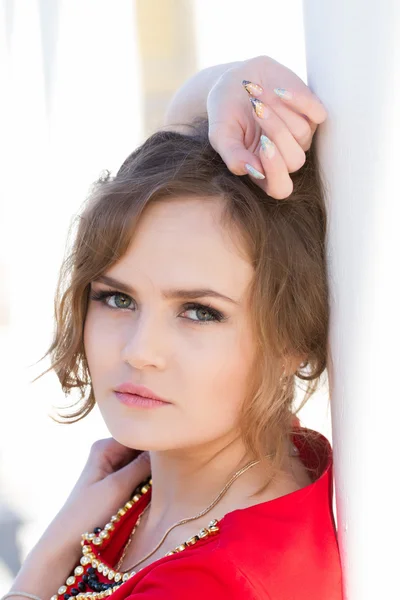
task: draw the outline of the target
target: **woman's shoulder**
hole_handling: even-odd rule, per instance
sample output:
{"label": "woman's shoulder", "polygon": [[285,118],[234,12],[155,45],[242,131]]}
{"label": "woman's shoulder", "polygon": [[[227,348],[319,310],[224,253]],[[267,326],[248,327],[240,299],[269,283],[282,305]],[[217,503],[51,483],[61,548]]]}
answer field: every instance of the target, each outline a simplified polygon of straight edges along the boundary
{"label": "woman's shoulder", "polygon": [[[333,512],[333,456],[331,444],[320,432],[299,427],[298,434],[293,437],[302,461],[312,475],[312,483],[272,500],[229,512],[220,522],[220,551],[244,572],[262,598],[267,592],[274,598],[294,595],[298,598],[329,598],[333,600],[341,598],[341,567],[336,527]],[[301,581],[301,596],[295,586]]]}
{"label": "woman's shoulder", "polygon": [[[292,529],[296,521],[300,526],[305,519],[309,523],[311,514],[314,521],[326,519],[330,520],[332,516],[333,484],[333,454],[331,444],[323,434],[315,430],[299,427],[292,440],[298,451],[298,458],[307,474],[307,482],[293,488],[288,492],[278,496],[242,509],[236,509],[226,514],[219,523],[223,523],[226,531],[238,530],[252,534],[255,525],[268,527],[269,532],[274,523],[279,530],[285,523]],[[259,527],[258,532],[264,529]]]}

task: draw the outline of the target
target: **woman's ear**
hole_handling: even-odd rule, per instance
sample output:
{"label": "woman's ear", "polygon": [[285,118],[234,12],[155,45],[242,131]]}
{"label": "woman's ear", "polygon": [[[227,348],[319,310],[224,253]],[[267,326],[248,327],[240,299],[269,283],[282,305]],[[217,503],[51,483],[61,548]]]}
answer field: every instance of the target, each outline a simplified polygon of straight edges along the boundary
{"label": "woman's ear", "polygon": [[301,366],[303,364],[307,361],[307,355],[297,355],[295,356],[290,357],[292,358],[286,360],[285,367],[285,371],[286,375],[294,375],[295,373]]}

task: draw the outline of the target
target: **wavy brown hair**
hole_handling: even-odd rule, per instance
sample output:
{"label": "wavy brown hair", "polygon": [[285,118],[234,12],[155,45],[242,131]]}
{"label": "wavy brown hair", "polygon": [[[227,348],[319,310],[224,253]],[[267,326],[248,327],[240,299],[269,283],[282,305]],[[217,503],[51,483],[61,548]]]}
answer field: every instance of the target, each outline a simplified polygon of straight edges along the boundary
{"label": "wavy brown hair", "polygon": [[[244,252],[255,270],[250,293],[253,330],[257,346],[255,365],[249,374],[248,395],[244,398],[240,419],[240,428],[248,451],[259,459],[269,453],[268,466],[273,473],[280,469],[285,453],[285,441],[292,430],[293,413],[299,411],[315,391],[326,368],[329,310],[325,246],[326,232],[326,210],[314,143],[306,153],[306,163],[296,172],[291,174],[294,190],[286,200],[277,200],[268,196],[249,177],[233,175],[208,140],[208,122],[199,118],[191,126],[190,133],[185,134],[174,131],[158,131],[131,153],[114,176],[107,171],[95,182],[76,220],[72,222],[69,235],[73,238],[60,270],[55,299],[55,329],[53,341],[44,358],[50,355],[51,365],[40,377],[54,369],[66,396],[75,388],[79,391],[79,399],[68,406],[74,410],[63,416],[59,413],[60,422],[74,422],[86,416],[94,406],[95,400],[83,343],[83,333],[88,304],[90,282],[108,270],[123,257],[129,246],[140,216],[150,203],[180,197],[220,198],[224,200],[222,224],[231,226],[240,234]],[[301,388],[304,396],[298,410],[294,411],[295,388]],[[281,380],[283,364],[286,369],[285,379]],[[308,433],[295,429],[300,436]]]}

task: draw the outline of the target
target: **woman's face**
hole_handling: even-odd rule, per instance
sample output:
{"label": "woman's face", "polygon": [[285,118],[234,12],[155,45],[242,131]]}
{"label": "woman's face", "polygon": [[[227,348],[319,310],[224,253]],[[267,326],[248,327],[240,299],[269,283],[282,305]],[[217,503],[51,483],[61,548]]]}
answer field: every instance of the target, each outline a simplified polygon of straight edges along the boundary
{"label": "woman's face", "polygon": [[[122,444],[136,449],[157,451],[190,448],[215,441],[219,445],[234,438],[238,432],[238,413],[246,393],[247,381],[254,357],[254,349],[248,304],[248,290],[253,274],[253,268],[245,258],[234,231],[223,229],[219,223],[222,206],[221,199],[179,198],[150,204],[142,216],[131,244],[123,258],[103,274],[121,283],[113,286],[97,281],[91,282],[91,292],[112,291],[112,295],[102,301],[90,299],[84,331],[84,345],[96,401],[111,435]],[[149,409],[122,404],[114,392],[116,387],[127,382],[145,386],[171,403]]]}

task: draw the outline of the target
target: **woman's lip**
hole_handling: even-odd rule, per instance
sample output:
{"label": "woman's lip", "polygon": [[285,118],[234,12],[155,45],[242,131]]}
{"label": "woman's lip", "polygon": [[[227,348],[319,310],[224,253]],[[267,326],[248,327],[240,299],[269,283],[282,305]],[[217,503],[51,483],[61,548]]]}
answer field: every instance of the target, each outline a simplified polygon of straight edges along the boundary
{"label": "woman's lip", "polygon": [[140,385],[129,382],[127,382],[118,386],[115,390],[116,392],[130,394],[152,399],[167,403],[169,403],[168,401],[154,393],[152,390],[143,385]]}
{"label": "woman's lip", "polygon": [[170,405],[171,403],[153,399],[144,397],[136,394],[126,393],[115,391],[115,395],[120,402],[128,406],[142,408],[153,408]]}

